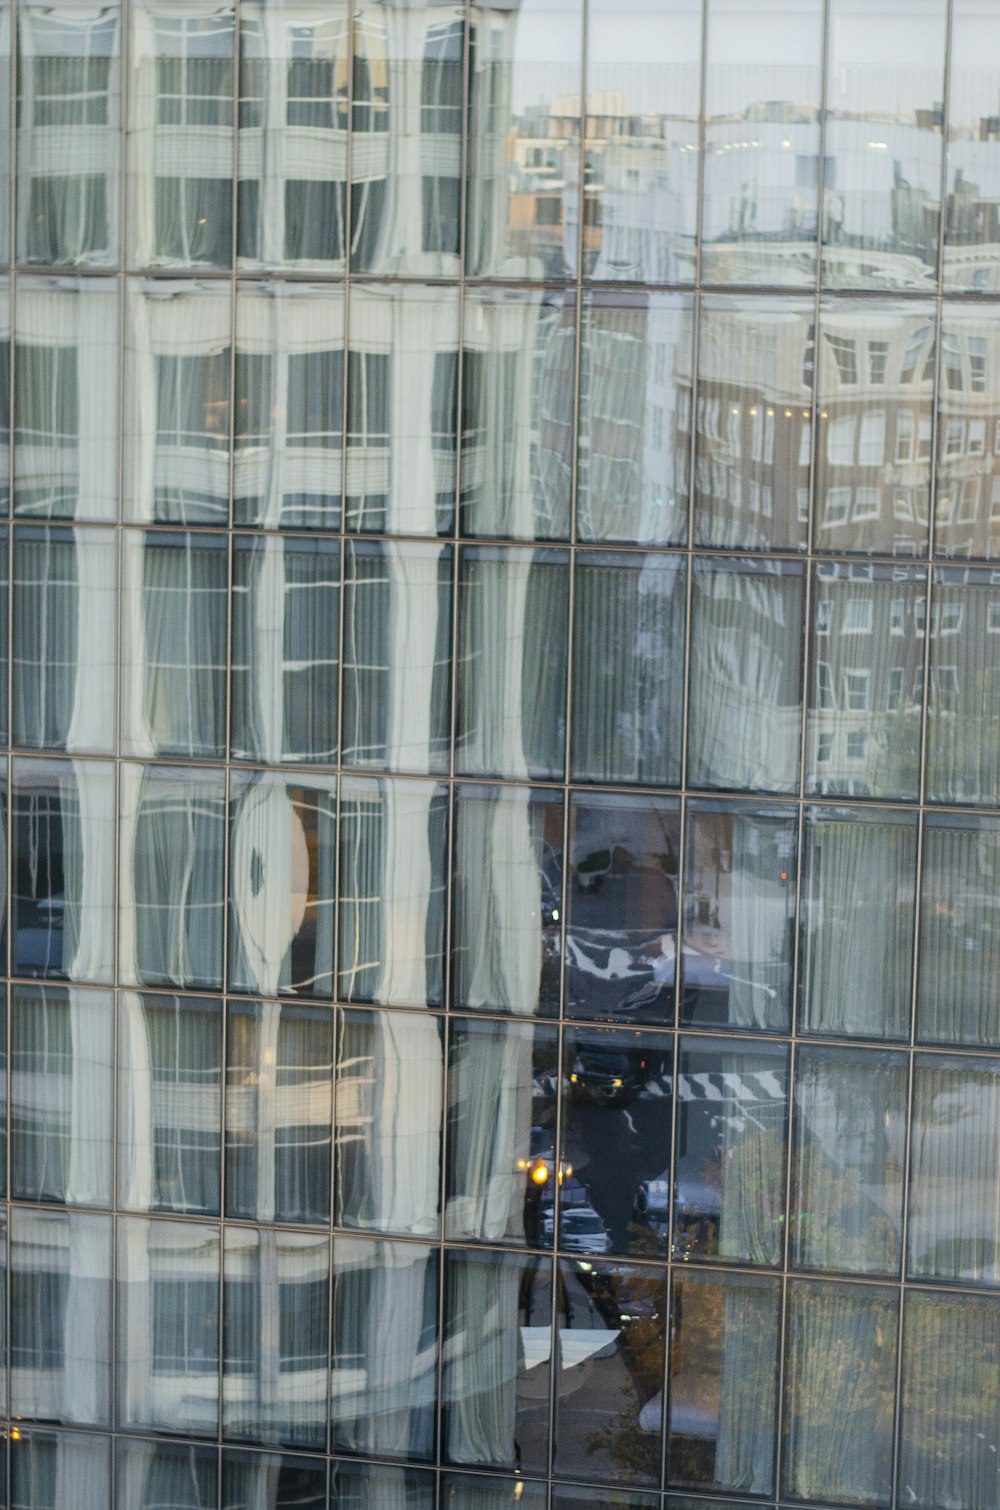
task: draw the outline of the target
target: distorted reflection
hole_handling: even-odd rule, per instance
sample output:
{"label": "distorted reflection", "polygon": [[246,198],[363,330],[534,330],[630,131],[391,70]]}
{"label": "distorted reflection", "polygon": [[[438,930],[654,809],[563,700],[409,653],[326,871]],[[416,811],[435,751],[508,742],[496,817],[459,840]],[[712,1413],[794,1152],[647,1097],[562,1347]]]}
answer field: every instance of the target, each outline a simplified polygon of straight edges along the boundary
{"label": "distorted reflection", "polygon": [[446,774],[449,764],[452,598],[452,548],[415,542],[358,542],[348,544],[344,596],[344,715],[343,740],[344,764]]}
{"label": "distorted reflection", "polygon": [[948,304],[942,317],[938,412],[937,481],[935,508],[935,550],[954,557],[994,557],[1000,554],[1000,429],[996,420],[1000,397],[1000,325],[984,308]]}
{"label": "distorted reflection", "polygon": [[226,1215],[265,1222],[325,1223],[329,1221],[331,1182],[333,1026],[329,1011],[284,1003],[233,1003],[229,1007],[226,1053]]}
{"label": "distorted reflection", "polygon": [[798,300],[733,299],[706,296],[701,303],[698,344],[698,401],[696,417],[696,481],[695,542],[700,544],[780,549],[803,549],[808,530],[815,330],[812,305]]}
{"label": "distorted reflection", "polygon": [[669,1414],[668,1481],[673,1484],[765,1494],[773,1493],[780,1295],[777,1281],[747,1276],[705,1276],[686,1270],[675,1280],[672,1301],[672,1333],[669,1363],[670,1407]]}
{"label": "distorted reflection", "polygon": [[676,981],[677,885],[679,866],[679,809],[675,800],[577,794],[572,801],[570,872],[567,888],[566,981],[566,1011],[573,1016],[606,1021],[657,1023],[672,1021]]}
{"label": "distorted reflection", "polygon": [[695,561],[689,706],[688,779],[691,785],[782,792],[797,788],[800,750],[803,570],[796,562],[723,558]]}
{"label": "distorted reflection", "polygon": [[223,772],[201,769],[129,766],[122,768],[119,837],[120,880],[119,949],[121,979],[127,983],[213,989],[221,987],[224,926],[223,865],[226,820]]}
{"label": "distorted reflection", "polygon": [[927,553],[935,359],[934,314],[930,305],[887,303],[877,306],[856,301],[842,301],[821,307],[821,335],[818,358],[818,430],[816,440],[816,513],[813,542],[818,549],[913,556]]}
{"label": "distorted reflection", "polygon": [[438,1254],[425,1245],[338,1238],[334,1240],[333,1341],[330,1415],[334,1450],[421,1460],[433,1458],[437,1398]]}
{"label": "distorted reflection", "polygon": [[[667,1252],[673,1071],[673,1046],[670,1037],[628,1029],[602,1030],[571,1029],[565,1034],[563,1068],[564,1101],[562,1127],[564,1154],[558,1169],[558,1246],[561,1251],[584,1256],[611,1254],[647,1257]],[[551,1244],[554,1226],[553,1193],[548,1182],[542,1187],[541,1228],[547,1246]],[[588,1273],[589,1266],[581,1260],[580,1269]]]}
{"label": "distorted reflection", "polygon": [[124,517],[141,522],[225,525],[229,513],[230,435],[231,294],[227,284],[173,280],[134,279],[129,282],[126,301],[125,422],[125,464],[123,504]]}
{"label": "distorted reflection", "polygon": [[18,15],[17,246],[20,261],[50,265],[113,265],[118,253],[120,98],[120,12],[117,4],[101,8],[65,2],[57,5],[26,4]]}
{"label": "distorted reflection", "polygon": [[580,428],[585,460],[579,476],[578,533],[583,540],[674,545],[686,541],[688,500],[694,330],[693,301],[685,295],[630,292],[591,293],[585,302],[582,330]]}
{"label": "distorted reflection", "polygon": [[803,1046],[796,1061],[796,1144],[794,1153],[791,1222],[793,1264],[804,1269],[897,1275],[899,1267],[907,1107],[907,1063],[903,1055]]}
{"label": "distorted reflection", "polygon": [[827,287],[926,287],[935,277],[940,216],[946,5],[942,0],[894,0],[880,6],[876,25],[864,0],[830,0],[823,218],[823,282]]}
{"label": "distorted reflection", "polygon": [[287,6],[248,2],[241,7],[240,44],[237,249],[240,267],[267,267],[330,272],[342,271],[345,263],[348,108],[350,85],[350,35],[346,0],[327,0],[323,3]]}
{"label": "distorted reflection", "polygon": [[236,311],[236,350],[234,371],[233,504],[235,523],[273,528],[340,528],[344,410],[344,342],[345,301],[342,290],[326,285],[275,283],[239,284]]}
{"label": "distorted reflection", "polygon": [[[815,277],[820,139],[821,58],[823,39],[823,0],[712,0],[708,7],[704,158],[702,278],[715,283],[790,283],[810,285]],[[772,46],[779,35],[781,47]]]}
{"label": "distorted reflection", "polygon": [[223,1313],[223,1431],[230,1438],[313,1447],[326,1445],[329,1267],[329,1239],[298,1233],[275,1233],[227,1225],[224,1238]]}
{"label": "distorted reflection", "polygon": [[[507,1478],[493,1475],[446,1473],[441,1475],[441,1495],[440,1504],[444,1510],[504,1510],[504,1507],[519,1506],[523,1510],[548,1510],[547,1487],[545,1483],[518,1477]],[[553,1492],[558,1497],[557,1487]]]}
{"label": "distorted reflection", "polygon": [[568,638],[569,558],[564,551],[466,547],[462,554],[459,579],[457,768],[464,774],[561,779],[564,769]]}
{"label": "distorted reflection", "polygon": [[14,507],[17,514],[45,518],[85,518],[113,520],[117,517],[119,413],[118,341],[119,303],[116,279],[75,280],[25,277],[18,284],[15,347],[16,381],[14,397]]}
{"label": "distorted reflection", "polygon": [[994,291],[999,285],[997,266],[1000,253],[1000,120],[996,108],[1000,89],[1000,68],[995,61],[1000,37],[1000,16],[991,0],[954,0],[951,14],[950,71],[948,98],[947,183],[943,260],[944,285],[955,290]]}
{"label": "distorted reflection", "polygon": [[[702,22],[700,0],[590,0],[588,17],[585,187],[583,244],[585,273],[599,280],[632,280],[656,283],[693,281],[695,224],[697,215],[699,82]],[[567,208],[573,230],[579,230],[578,192],[567,194]]]}
{"label": "distorted reflection", "polygon": [[718,1039],[682,1039],[677,1089],[679,1117],[674,1202],[674,1253],[684,1260],[710,1258],[772,1266],[781,1263],[785,1225],[785,1174],[788,1107],[788,1056],[786,1046]]}
{"label": "distorted reflection", "polygon": [[217,1450],[213,1447],[197,1447],[161,1441],[157,1442],[123,1438],[116,1450],[116,1482],[119,1501],[146,1510],[157,1510],[165,1504],[181,1510],[213,1510],[217,1502],[218,1477]]}
{"label": "distorted reflection", "polygon": [[[552,1275],[550,1258],[467,1251],[447,1254],[445,1277],[443,1453],[446,1462],[545,1474],[548,1456],[548,1401],[550,1386]],[[447,1502],[458,1509],[481,1501],[462,1499],[455,1488]],[[483,1509],[509,1502],[503,1497],[483,1500]]]}
{"label": "distorted reflection", "polygon": [[347,1010],[340,1014],[335,1110],[336,1124],[336,1225],[417,1236],[437,1235],[440,1204],[440,1163],[443,1104],[443,1024],[440,1019],[414,1012]]}
{"label": "distorted reflection", "polygon": [[283,992],[325,997],[332,995],[334,960],[336,836],[336,789],[332,778],[299,784],[262,772],[234,774],[231,783],[231,928],[230,987],[270,995]]}
{"label": "distorted reflection", "polygon": [[666,1271],[658,1267],[640,1267],[596,1262],[585,1268],[579,1260],[566,1258],[559,1263],[556,1314],[559,1367],[556,1390],[556,1472],[561,1476],[639,1485],[660,1482],[662,1399],[666,1322]]}
{"label": "distorted reflection", "polygon": [[682,1019],[699,1026],[723,1025],[770,1030],[786,1030],[790,1017],[796,885],[797,817],[790,808],[695,802],[689,803],[684,918],[685,938],[682,969]]}
{"label": "distorted reflection", "polygon": [[131,189],[129,238],[133,265],[169,267],[229,267],[231,259],[234,153],[234,10],[224,5],[172,6],[157,0],[139,0],[130,10],[129,184]]}
{"label": "distorted reflection", "polygon": [[542,789],[462,786],[457,791],[453,937],[454,996],[457,1007],[531,1015],[559,1015],[563,854],[563,807],[561,795]]}
{"label": "distorted reflection", "polygon": [[110,992],[20,985],[13,989],[10,1010],[11,1195],[24,1199],[62,1204],[111,1205],[114,1009]]}
{"label": "distorted reflection", "polygon": [[923,1041],[1000,1048],[1000,1025],[996,1010],[996,983],[1000,975],[1000,819],[980,816],[928,815],[924,833],[920,941],[920,963],[917,1006],[917,1037]]}
{"label": "distorted reflection", "polygon": [[111,1474],[111,1438],[88,1434],[34,1429],[21,1436],[10,1456],[11,1505],[18,1510],[44,1510],[63,1501],[74,1504],[77,1510],[104,1510],[113,1501]]}
{"label": "distorted reflection", "polygon": [[326,1463],[320,1459],[234,1450],[222,1452],[222,1510],[326,1510]]}
{"label": "distorted reflection", "polygon": [[461,430],[460,521],[463,534],[528,539],[565,539],[569,532],[573,444],[576,332],[574,295],[550,290],[483,289],[469,288],[464,305]]}
{"label": "distorted reflection", "polygon": [[119,1082],[118,1199],[126,1208],[203,1215],[218,1215],[220,1184],[219,1127],[222,1091],[222,1012],[218,1000],[164,995],[144,995],[128,992],[119,996],[119,1055],[125,1071]]}
{"label": "distorted reflection", "polygon": [[820,1499],[841,1503],[888,1505],[892,1470],[892,1442],[899,1300],[897,1291],[867,1286],[793,1282],[789,1287],[785,1374],[783,1491],[798,1499]]}
{"label": "distorted reflection", "polygon": [[[225,754],[228,553],[226,536],[165,531],[125,531],[122,574],[122,746],[126,752],[140,755],[221,756]],[[107,571],[109,556],[106,549],[101,557]]]}
{"label": "distorted reflection", "polygon": [[114,769],[110,763],[18,760],[14,766],[12,806],[12,968],[17,974],[99,982],[113,979],[114,900]]}
{"label": "distorted reflection", "polygon": [[470,74],[468,145],[469,188],[466,268],[473,275],[555,280],[575,271],[579,206],[583,0],[524,0],[515,8],[499,0],[493,5],[472,6],[470,49],[475,61]]}
{"label": "distorted reflection", "polygon": [[235,536],[233,543],[232,581],[231,716],[231,753],[234,758],[280,763],[327,764],[336,762],[339,688],[340,552],[337,542],[268,535],[261,538]]}
{"label": "distorted reflection", "polygon": [[806,790],[829,795],[914,799],[919,795],[920,749],[926,619],[926,574],[904,567],[830,565],[816,567],[812,606],[812,676],[807,727]]}
{"label": "distorted reflection", "polygon": [[114,724],[110,714],[115,702],[115,670],[117,553],[114,533],[108,530],[21,528],[15,532],[13,559],[13,723],[15,743],[25,747],[105,752],[114,749]]}
{"label": "distorted reflection", "polygon": [[930,800],[989,806],[1000,804],[1000,744],[996,736],[996,712],[1000,681],[1000,662],[994,650],[1000,630],[1000,586],[995,572],[955,569],[941,569],[933,574],[933,596],[930,626],[930,679],[927,716],[927,790]]}
{"label": "distorted reflection", "polygon": [[446,1229],[449,1238],[538,1248],[552,1244],[552,1208],[556,1186],[563,1187],[572,1172],[565,1156],[557,1159],[555,1149],[559,1043],[554,1029],[511,1023],[493,1024],[474,1019],[453,1018],[450,1029]]}
{"label": "distorted reflection", "polygon": [[458,413],[458,354],[460,331],[457,289],[424,285],[366,286],[357,283],[352,289],[349,326],[346,469],[346,525],[351,531],[430,535],[451,533],[454,515]]}
{"label": "distorted reflection", "polygon": [[436,1475],[430,1470],[338,1459],[331,1463],[330,1510],[373,1510],[382,1505],[392,1506],[394,1510],[435,1510]]}
{"label": "distorted reflection", "polygon": [[800,1030],[811,1033],[877,1039],[909,1039],[917,844],[916,817],[900,811],[830,808],[806,810],[800,929]]}

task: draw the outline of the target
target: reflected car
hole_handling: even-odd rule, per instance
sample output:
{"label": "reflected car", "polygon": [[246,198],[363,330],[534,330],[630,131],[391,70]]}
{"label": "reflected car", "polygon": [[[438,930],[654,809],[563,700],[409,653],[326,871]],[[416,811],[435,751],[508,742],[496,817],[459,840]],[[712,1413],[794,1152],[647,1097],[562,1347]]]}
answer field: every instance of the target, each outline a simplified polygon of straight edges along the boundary
{"label": "reflected car", "polygon": [[639,1094],[653,1070],[642,1051],[624,1049],[616,1044],[579,1042],[572,1064],[570,1075],[570,1095],[577,1100],[589,1100],[600,1105],[626,1106]]}
{"label": "reflected car", "polygon": [[590,1204],[563,1208],[560,1214],[560,1246],[564,1251],[597,1254],[607,1253],[611,1247],[611,1237],[598,1212]]}

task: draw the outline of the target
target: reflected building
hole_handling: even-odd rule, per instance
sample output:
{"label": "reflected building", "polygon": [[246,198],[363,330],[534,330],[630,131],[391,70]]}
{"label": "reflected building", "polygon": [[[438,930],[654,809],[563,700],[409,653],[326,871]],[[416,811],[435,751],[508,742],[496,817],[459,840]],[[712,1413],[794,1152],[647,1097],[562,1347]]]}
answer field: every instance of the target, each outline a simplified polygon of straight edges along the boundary
{"label": "reflected building", "polygon": [[0,17],[10,126],[0,143],[0,724],[6,904],[0,1069],[3,1483],[16,1510],[467,1510],[740,1505],[995,1510],[1000,1336],[1000,756],[1000,332],[994,295],[1000,192],[1000,18],[988,0],[273,0],[137,0],[128,7],[20,0]]}

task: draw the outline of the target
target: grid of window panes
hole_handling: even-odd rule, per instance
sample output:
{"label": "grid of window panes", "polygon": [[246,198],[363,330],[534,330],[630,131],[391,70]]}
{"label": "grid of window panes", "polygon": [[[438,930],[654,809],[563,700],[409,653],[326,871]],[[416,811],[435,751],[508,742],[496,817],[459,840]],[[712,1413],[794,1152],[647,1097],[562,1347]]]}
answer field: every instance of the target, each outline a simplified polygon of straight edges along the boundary
{"label": "grid of window panes", "polygon": [[0,261],[0,651],[7,976],[2,1051],[2,1501],[15,1510],[559,1510],[787,1505],[1000,1510],[1000,11],[995,0],[204,0],[21,0],[0,10]]}

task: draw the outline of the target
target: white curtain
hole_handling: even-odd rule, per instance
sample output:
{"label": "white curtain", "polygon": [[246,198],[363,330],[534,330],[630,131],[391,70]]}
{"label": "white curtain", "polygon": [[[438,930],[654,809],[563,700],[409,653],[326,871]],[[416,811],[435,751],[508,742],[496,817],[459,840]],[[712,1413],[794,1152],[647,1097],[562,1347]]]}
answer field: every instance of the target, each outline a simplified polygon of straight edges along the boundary
{"label": "white curtain", "polygon": [[991,828],[989,819],[965,827],[952,820],[928,824],[925,830],[924,885],[922,903],[918,1007],[918,1036],[924,1041],[997,1047],[1000,1042],[1000,1013],[996,992],[997,957],[1000,947],[1000,833]]}
{"label": "white curtain", "polygon": [[731,967],[728,984],[728,1021],[733,1026],[780,1030],[788,1028],[793,940],[794,886],[790,878],[782,884],[774,874],[778,847],[769,842],[775,830],[757,818],[738,815],[732,817],[731,932]]}
{"label": "white curtain", "polygon": [[491,1263],[481,1262],[482,1255],[455,1255],[448,1268],[449,1339],[445,1375],[445,1458],[454,1463],[508,1468],[518,1466],[517,1429],[518,1381],[523,1361],[520,1328],[519,1293],[524,1274],[522,1264],[498,1257]]}
{"label": "white curtain", "polygon": [[785,1154],[787,1129],[787,1067],[784,1055],[723,1054],[721,1058],[722,1104],[722,1181],[719,1238],[719,1256],[730,1260],[776,1266],[781,1260],[784,1226]]}
{"label": "white curtain", "polygon": [[992,1062],[973,1059],[962,1061],[944,1059],[919,1061],[915,1073],[908,1263],[911,1274],[922,1277],[993,1284],[1000,1282],[1000,1072]]}
{"label": "white curtain", "polygon": [[1000,661],[997,654],[997,604],[1000,597],[988,574],[963,571],[964,582],[936,583],[931,625],[931,670],[928,711],[927,754],[927,792],[931,799],[988,806],[1000,806],[1000,745],[997,710],[1000,693]]}
{"label": "white curtain", "polygon": [[534,1028],[518,1023],[488,1025],[470,1023],[453,1027],[449,1077],[449,1195],[445,1223],[450,1238],[483,1242],[524,1241],[525,1169],[517,1165],[530,1151],[532,1117]]}
{"label": "white curtain", "polygon": [[908,1038],[909,1032],[917,828],[912,824],[860,819],[814,821],[809,832],[802,967],[804,984],[801,1025],[811,1032],[877,1038]]}
{"label": "white curtain", "polygon": [[[723,1489],[765,1494],[773,1492],[774,1464],[774,1427],[777,1392],[778,1298],[777,1288],[769,1284],[754,1285],[730,1280],[725,1283],[721,1322],[721,1364],[719,1380],[719,1414],[713,1482]],[[696,1346],[697,1336],[687,1339]]]}

